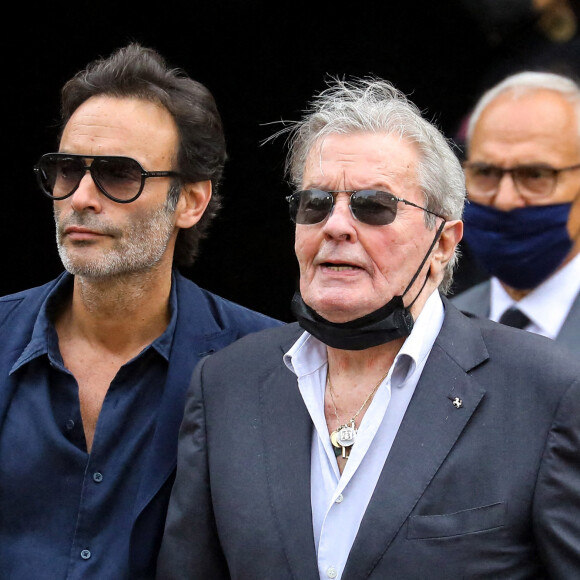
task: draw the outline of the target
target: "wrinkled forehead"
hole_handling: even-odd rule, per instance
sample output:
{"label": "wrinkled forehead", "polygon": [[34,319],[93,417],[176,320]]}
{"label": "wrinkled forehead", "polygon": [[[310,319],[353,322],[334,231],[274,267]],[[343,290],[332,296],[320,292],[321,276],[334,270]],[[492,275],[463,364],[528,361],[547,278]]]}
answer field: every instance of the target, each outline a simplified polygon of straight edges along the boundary
{"label": "wrinkled forehead", "polygon": [[365,178],[369,180],[386,178],[390,180],[399,178],[416,182],[416,176],[419,159],[419,150],[417,145],[398,135],[386,133],[357,133],[347,134],[333,133],[319,138],[310,149],[305,161],[304,172],[304,180],[316,178],[332,180],[341,179],[358,181]]}

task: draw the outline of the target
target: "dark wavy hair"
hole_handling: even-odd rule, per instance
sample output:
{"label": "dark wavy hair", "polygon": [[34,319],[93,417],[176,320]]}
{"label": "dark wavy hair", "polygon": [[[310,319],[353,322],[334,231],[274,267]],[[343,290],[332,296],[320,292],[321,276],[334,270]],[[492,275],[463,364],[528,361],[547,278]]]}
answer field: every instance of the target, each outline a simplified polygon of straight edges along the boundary
{"label": "dark wavy hair", "polygon": [[181,176],[171,184],[168,194],[168,202],[175,207],[184,183],[210,180],[212,184],[212,197],[204,214],[197,224],[188,229],[181,229],[178,234],[173,261],[176,266],[190,266],[199,252],[200,240],[207,235],[208,226],[221,206],[218,191],[226,158],[226,147],[222,121],[212,94],[204,85],[191,79],[182,69],[169,68],[164,58],[153,49],[144,47],[137,43],[131,43],[125,47],[118,49],[107,58],[100,58],[90,63],[85,70],[80,71],[65,84],[61,93],[61,133],[75,110],[91,97],[105,95],[120,98],[136,98],[161,104],[172,115],[178,130],[179,142],[175,169]]}

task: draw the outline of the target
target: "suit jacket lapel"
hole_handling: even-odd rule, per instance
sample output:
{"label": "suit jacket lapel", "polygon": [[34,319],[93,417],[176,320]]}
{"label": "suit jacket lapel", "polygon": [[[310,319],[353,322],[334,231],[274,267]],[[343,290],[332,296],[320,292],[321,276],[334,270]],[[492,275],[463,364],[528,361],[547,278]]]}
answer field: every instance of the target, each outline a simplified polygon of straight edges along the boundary
{"label": "suit jacket lapel", "polygon": [[468,289],[454,297],[451,301],[459,310],[485,318],[488,318],[490,313],[491,287],[491,283],[489,279]]}
{"label": "suit jacket lapel", "polygon": [[183,414],[185,398],[194,367],[204,356],[222,348],[231,342],[232,331],[220,329],[213,317],[200,288],[176,273],[175,278],[177,286],[178,317],[173,340],[166,381],[159,411],[159,417],[137,498],[136,507],[137,514],[145,507],[171,474],[176,465],[178,433]]}
{"label": "suit jacket lapel", "polygon": [[3,338],[0,344],[0,431],[14,392],[18,384],[18,380],[10,373],[13,366],[20,356],[30,340],[39,311],[47,296],[65,274],[63,273],[55,280],[41,287],[30,290],[10,300],[6,299],[2,305],[0,316],[0,334]]}
{"label": "suit jacket lapel", "polygon": [[[312,422],[298,389],[296,376],[285,367],[281,373],[282,357],[303,331],[299,328],[281,348],[279,363],[275,365],[267,380],[260,387],[263,420],[264,452],[268,476],[268,488],[271,495],[271,505],[275,515],[275,523],[294,577],[302,579],[318,578],[318,574],[312,523],[310,480],[310,465],[312,434]],[[279,421],[272,420],[273,417],[280,417]]]}
{"label": "suit jacket lapel", "polygon": [[30,339],[30,333],[34,323],[32,321],[17,328],[10,327],[8,324],[0,324],[0,333],[6,338],[0,344],[0,377],[2,377],[0,384],[0,433],[9,406],[18,384],[17,380],[14,376],[10,374],[12,367],[22,353]]}
{"label": "suit jacket lapel", "polygon": [[580,347],[580,292],[576,297],[561,329],[556,339],[556,342],[566,347],[573,352],[577,352]]}
{"label": "suit jacket lapel", "polygon": [[484,395],[486,391],[466,372],[487,359],[488,355],[479,329],[445,300],[446,316],[442,329],[434,345],[396,437],[362,522],[344,572],[344,578],[363,580],[368,577],[395,537],[447,456]]}

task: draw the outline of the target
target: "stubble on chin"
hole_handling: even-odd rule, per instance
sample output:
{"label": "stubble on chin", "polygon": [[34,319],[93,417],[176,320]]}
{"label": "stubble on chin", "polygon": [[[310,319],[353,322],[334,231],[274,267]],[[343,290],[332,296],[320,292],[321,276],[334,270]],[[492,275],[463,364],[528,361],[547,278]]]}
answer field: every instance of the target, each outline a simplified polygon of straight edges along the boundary
{"label": "stubble on chin", "polygon": [[[141,215],[123,228],[115,226],[93,215],[74,213],[68,218],[60,219],[59,213],[55,209],[56,239],[58,253],[65,269],[73,275],[92,279],[128,275],[154,268],[164,255],[174,230],[173,211],[165,205]],[[108,236],[109,247],[98,249],[98,242],[78,241],[73,243],[66,239],[65,229],[72,225],[87,227]]]}

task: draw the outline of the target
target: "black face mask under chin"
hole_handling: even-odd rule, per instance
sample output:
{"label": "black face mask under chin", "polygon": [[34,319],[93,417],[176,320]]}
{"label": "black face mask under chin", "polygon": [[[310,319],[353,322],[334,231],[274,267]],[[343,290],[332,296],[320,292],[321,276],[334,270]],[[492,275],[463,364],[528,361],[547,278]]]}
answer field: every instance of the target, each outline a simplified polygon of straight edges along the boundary
{"label": "black face mask under chin", "polygon": [[291,310],[302,328],[330,347],[345,350],[362,350],[383,344],[409,335],[413,328],[414,322],[410,309],[423,290],[429,277],[428,272],[422,286],[417,295],[406,308],[403,303],[403,298],[414,283],[440,236],[446,222],[444,220],[437,231],[434,239],[425,256],[403,294],[394,297],[386,304],[377,310],[357,319],[343,323],[332,323],[321,316],[305,303],[298,291],[294,294],[291,304]]}

